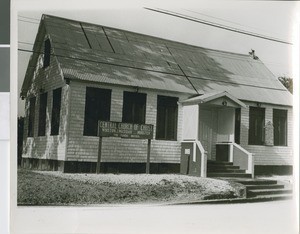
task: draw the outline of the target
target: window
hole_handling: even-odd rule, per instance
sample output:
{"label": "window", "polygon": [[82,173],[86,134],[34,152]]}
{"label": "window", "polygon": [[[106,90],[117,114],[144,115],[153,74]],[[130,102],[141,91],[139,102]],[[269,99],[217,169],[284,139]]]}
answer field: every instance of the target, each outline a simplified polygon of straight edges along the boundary
{"label": "window", "polygon": [[62,89],[60,88],[53,90],[52,114],[51,123],[51,135],[58,135],[59,133],[60,118],[61,100],[61,93]]}
{"label": "window", "polygon": [[235,138],[235,143],[240,144],[240,134],[241,118],[241,108],[236,108],[235,111],[235,136],[234,134]]}
{"label": "window", "polygon": [[136,123],[141,124],[145,123],[146,103],[146,94],[140,93],[126,92],[125,90],[123,98],[123,111],[122,122],[132,123]]}
{"label": "window", "polygon": [[34,127],[35,111],[35,105],[36,99],[37,98],[33,97],[31,99],[30,97],[29,104],[29,111],[28,128],[28,137],[33,137],[34,133]]}
{"label": "window", "polygon": [[39,114],[39,119],[38,132],[38,136],[45,136],[46,128],[46,118],[47,100],[47,93],[44,93],[40,95],[40,99]]}
{"label": "window", "polygon": [[264,108],[254,107],[250,107],[249,118],[249,142],[248,140],[249,145],[263,145],[264,143],[264,135],[265,135],[264,131],[265,119],[265,110]]}
{"label": "window", "polygon": [[51,50],[51,46],[50,39],[46,39],[45,41],[44,48],[44,55],[43,68],[47,68],[50,64],[50,58]]}
{"label": "window", "polygon": [[285,110],[273,109],[273,116],[274,134],[274,145],[277,146],[287,146],[287,110]]}
{"label": "window", "polygon": [[167,140],[176,140],[177,138],[177,121],[178,105],[177,107],[178,98],[174,97],[160,96],[158,96],[157,103],[157,114],[156,135],[156,139]]}
{"label": "window", "polygon": [[86,97],[84,127],[84,132],[83,134],[87,136],[97,136],[98,126],[98,120],[109,121],[110,119],[111,97],[111,90],[105,89],[87,87],[86,90]]}

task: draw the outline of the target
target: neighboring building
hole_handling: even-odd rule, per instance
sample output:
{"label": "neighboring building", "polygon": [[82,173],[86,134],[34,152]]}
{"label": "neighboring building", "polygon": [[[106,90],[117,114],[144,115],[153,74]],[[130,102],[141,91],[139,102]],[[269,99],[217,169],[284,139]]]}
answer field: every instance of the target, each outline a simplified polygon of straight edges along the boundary
{"label": "neighboring building", "polygon": [[[193,142],[194,147],[203,147],[209,160],[226,160],[216,153],[223,151],[226,144],[231,145],[229,158],[244,152],[252,154],[256,172],[291,173],[293,164],[292,145],[292,96],[255,55],[245,55],[213,50],[126,31],[47,15],[43,15],[33,48],[34,52],[30,60],[21,92],[21,97],[26,99],[26,111],[23,150],[23,166],[48,170],[60,170],[66,172],[95,172],[98,150],[97,124],[98,120],[154,124],[154,138],[151,145],[151,173],[178,172],[184,154],[191,154],[190,150],[182,150],[183,142]],[[117,138],[103,138],[101,165],[102,172],[144,172],[147,152],[147,140],[141,140]],[[198,162],[196,156],[192,162]]]}

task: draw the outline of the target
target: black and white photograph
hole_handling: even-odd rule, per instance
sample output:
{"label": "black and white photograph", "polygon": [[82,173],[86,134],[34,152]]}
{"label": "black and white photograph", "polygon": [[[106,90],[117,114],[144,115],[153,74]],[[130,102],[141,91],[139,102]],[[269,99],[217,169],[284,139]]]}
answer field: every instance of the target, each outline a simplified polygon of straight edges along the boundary
{"label": "black and white photograph", "polygon": [[67,1],[39,2],[28,0],[12,3],[13,68],[12,87],[13,139],[15,147],[12,151],[11,182],[11,233],[265,233],[298,233],[299,148],[298,141],[299,104],[295,97],[299,97],[299,63],[295,56],[299,51],[299,3],[279,1],[188,1],[184,3],[168,1],[108,1]]}

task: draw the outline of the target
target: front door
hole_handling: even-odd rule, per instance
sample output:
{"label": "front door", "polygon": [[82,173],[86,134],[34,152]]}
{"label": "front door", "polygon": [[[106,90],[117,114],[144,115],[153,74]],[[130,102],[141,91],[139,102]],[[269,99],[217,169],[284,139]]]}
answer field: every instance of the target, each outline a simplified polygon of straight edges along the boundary
{"label": "front door", "polygon": [[204,148],[207,152],[207,158],[211,160],[212,158],[212,115],[212,111],[208,110],[205,110],[201,109],[199,115],[199,139],[202,144]]}

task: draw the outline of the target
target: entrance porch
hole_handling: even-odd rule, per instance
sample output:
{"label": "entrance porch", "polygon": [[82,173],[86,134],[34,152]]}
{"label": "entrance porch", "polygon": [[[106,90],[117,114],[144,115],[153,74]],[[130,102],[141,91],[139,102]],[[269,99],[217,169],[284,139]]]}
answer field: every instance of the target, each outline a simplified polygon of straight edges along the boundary
{"label": "entrance porch", "polygon": [[240,120],[236,118],[240,108],[246,108],[245,104],[226,92],[218,92],[216,93],[209,93],[186,100],[181,103],[183,108],[183,135],[181,161],[181,173],[205,177],[211,173],[207,169],[207,161],[212,162],[227,163],[231,164],[235,167],[239,167],[240,172],[245,172],[253,175],[253,165],[252,154],[248,152],[235,142],[240,124]]}

